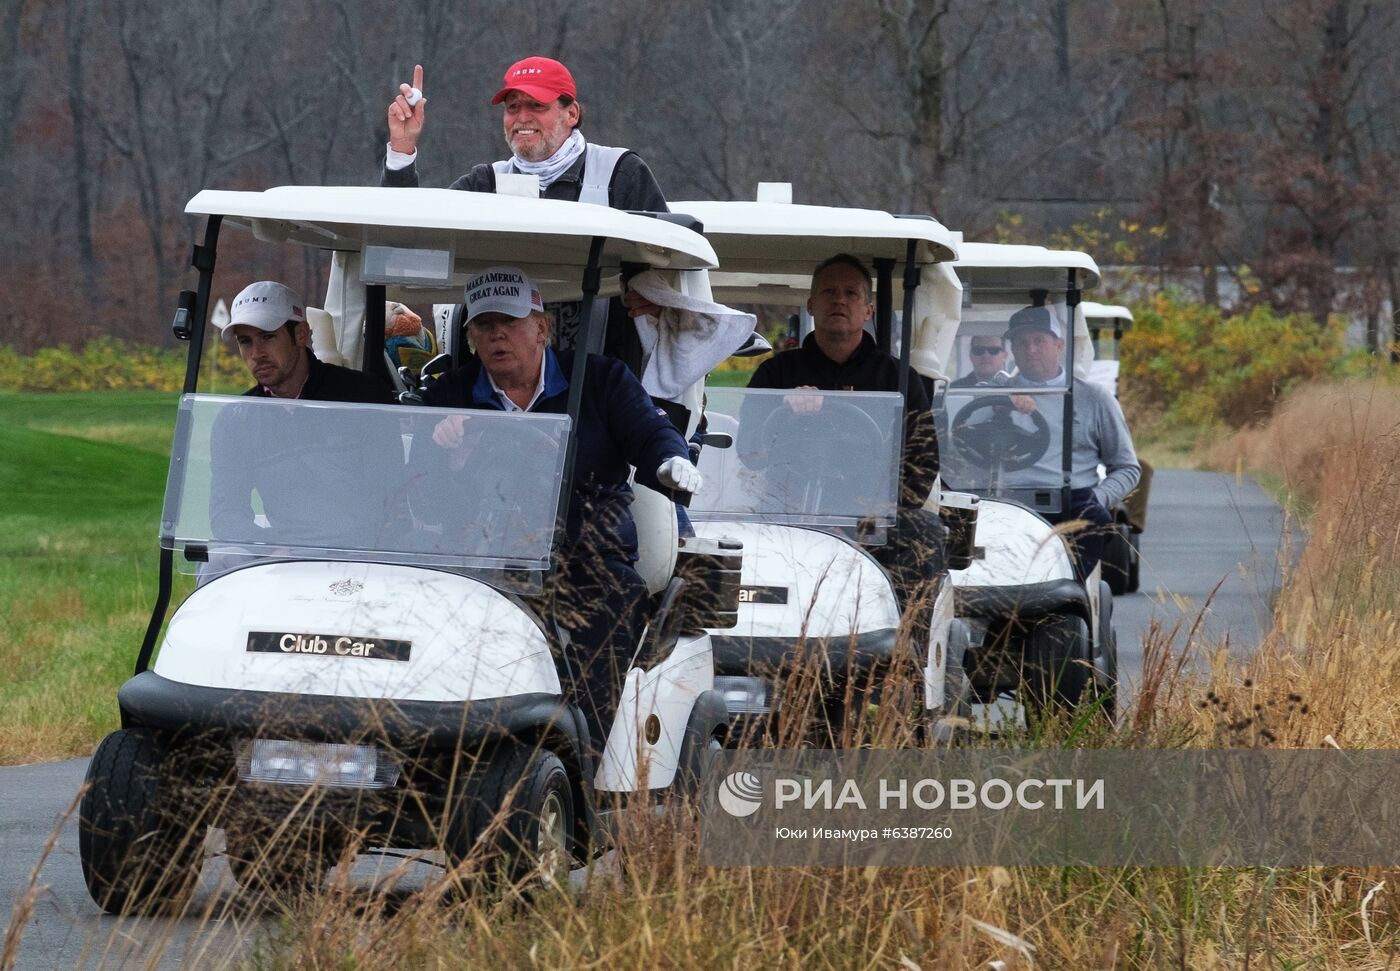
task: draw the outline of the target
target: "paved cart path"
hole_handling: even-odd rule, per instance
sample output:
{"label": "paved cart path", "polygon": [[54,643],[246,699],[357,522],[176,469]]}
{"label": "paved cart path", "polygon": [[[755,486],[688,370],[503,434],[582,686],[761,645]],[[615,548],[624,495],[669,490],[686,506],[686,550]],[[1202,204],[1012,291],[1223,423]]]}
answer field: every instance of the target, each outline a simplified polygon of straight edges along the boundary
{"label": "paved cart path", "polygon": [[1195,639],[1206,646],[1228,642],[1233,656],[1249,655],[1271,627],[1272,606],[1280,585],[1285,522],[1281,508],[1253,481],[1219,473],[1160,469],[1153,478],[1147,528],[1142,538],[1141,591],[1115,598],[1115,627],[1118,634],[1120,669],[1131,691],[1141,682],[1143,639],[1154,619],[1168,632],[1179,625],[1176,641],[1179,648],[1199,616],[1201,623]]}
{"label": "paved cart path", "polygon": [[[86,893],[79,868],[75,821],[63,818],[82,781],[87,760],[0,769],[0,926],[9,925],[15,901],[31,897],[33,904],[20,947],[18,969],[221,967],[248,953],[233,944],[273,930],[275,923],[256,915],[208,921],[122,920],[100,915]],[[1283,516],[1277,505],[1252,482],[1214,473],[1162,470],[1154,478],[1148,529],[1143,539],[1142,593],[1116,598],[1115,613],[1121,667],[1131,690],[1141,678],[1143,636],[1155,618],[1169,629],[1180,623],[1179,643],[1217,585],[1221,584],[1202,621],[1204,639],[1217,642],[1228,636],[1233,652],[1247,655],[1267,629],[1272,601],[1277,591]],[[234,893],[227,866],[218,859],[206,867],[196,898],[196,910],[218,910]],[[30,874],[54,831],[58,837],[38,876],[38,890],[29,895]]]}

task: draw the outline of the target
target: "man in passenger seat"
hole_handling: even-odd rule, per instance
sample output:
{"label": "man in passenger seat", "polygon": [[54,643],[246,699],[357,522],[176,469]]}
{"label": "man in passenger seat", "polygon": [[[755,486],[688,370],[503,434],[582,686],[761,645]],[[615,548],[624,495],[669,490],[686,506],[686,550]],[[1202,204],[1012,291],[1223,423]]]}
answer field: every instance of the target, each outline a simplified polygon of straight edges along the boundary
{"label": "man in passenger seat", "polygon": [[[210,433],[210,539],[221,546],[254,543],[290,544],[323,541],[327,522],[375,524],[375,528],[392,528],[398,503],[388,483],[398,481],[383,464],[398,439],[396,421],[363,412],[353,422],[344,411],[295,407],[243,407],[233,403],[220,408]],[[226,346],[237,351],[257,384],[243,394],[247,398],[394,404],[393,392],[375,376],[319,361],[311,352],[310,331],[301,297],[280,282],[260,281],[247,286],[234,300],[221,336]],[[218,573],[220,566],[213,559],[202,575]],[[261,521],[255,513],[254,493],[262,509]]]}
{"label": "man in passenger seat", "polygon": [[[629,465],[636,467],[636,482],[664,492],[696,492],[703,484],[683,438],[662,410],[655,406],[637,379],[617,359],[589,354],[579,422],[573,433],[578,443],[566,527],[566,540],[550,597],[556,622],[571,635],[565,656],[575,683],[575,696],[585,716],[594,753],[602,753],[628,662],[645,626],[647,586],[636,570],[638,538],[630,507]],[[566,413],[575,351],[556,353],[549,345],[550,322],[535,284],[519,268],[504,266],[488,269],[467,282],[465,297],[468,326],[479,357],[445,374],[424,392],[424,404],[441,407],[559,414]],[[432,438],[456,466],[471,462],[463,415],[449,415],[436,425]]]}

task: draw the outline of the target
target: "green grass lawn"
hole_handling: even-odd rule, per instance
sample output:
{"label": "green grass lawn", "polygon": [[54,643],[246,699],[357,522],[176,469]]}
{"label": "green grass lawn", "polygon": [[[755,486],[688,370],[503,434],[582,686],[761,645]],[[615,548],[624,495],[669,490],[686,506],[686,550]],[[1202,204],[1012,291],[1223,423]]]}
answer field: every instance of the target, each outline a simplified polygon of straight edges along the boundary
{"label": "green grass lawn", "polygon": [[157,582],[157,531],[177,397],[166,393],[130,392],[64,395],[0,395],[0,487],[7,500],[0,512],[0,743],[0,765],[84,753],[117,723],[116,688],[128,677],[150,613]]}
{"label": "green grass lawn", "polygon": [[[156,593],[158,578],[158,528],[178,395],[153,391],[76,394],[0,394],[0,493],[7,499],[0,511],[0,754],[0,765],[85,754],[118,723],[116,689],[130,676]],[[749,372],[717,372],[714,385],[743,386]],[[189,581],[177,575],[174,605],[191,589]]]}

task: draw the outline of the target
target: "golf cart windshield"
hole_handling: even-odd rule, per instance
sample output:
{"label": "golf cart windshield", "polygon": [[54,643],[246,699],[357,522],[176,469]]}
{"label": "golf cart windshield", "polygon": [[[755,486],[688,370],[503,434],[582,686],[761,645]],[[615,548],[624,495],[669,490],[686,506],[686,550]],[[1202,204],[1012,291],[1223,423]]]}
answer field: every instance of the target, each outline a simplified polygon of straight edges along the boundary
{"label": "golf cart windshield", "polygon": [[1060,512],[1062,501],[1061,489],[1067,484],[1064,438],[1072,377],[1071,342],[1064,339],[1071,317],[1063,294],[1038,289],[977,294],[978,302],[964,308],[950,364],[952,376],[942,408],[942,471],[944,482],[956,489],[1017,500],[1044,514]]}
{"label": "golf cart windshield", "polygon": [[704,448],[700,460],[707,487],[695,495],[689,514],[697,521],[749,521],[823,527],[888,526],[894,522],[897,493],[897,468],[902,438],[902,398],[896,393],[841,392],[724,388],[707,389],[706,413],[709,433],[728,433],[734,437],[733,448]]}
{"label": "golf cart windshield", "polygon": [[542,574],[549,566],[569,428],[567,416],[445,410],[436,408],[194,395],[182,397],[162,520],[161,543],[193,562],[209,561],[208,569],[232,569],[252,558],[330,559]]}

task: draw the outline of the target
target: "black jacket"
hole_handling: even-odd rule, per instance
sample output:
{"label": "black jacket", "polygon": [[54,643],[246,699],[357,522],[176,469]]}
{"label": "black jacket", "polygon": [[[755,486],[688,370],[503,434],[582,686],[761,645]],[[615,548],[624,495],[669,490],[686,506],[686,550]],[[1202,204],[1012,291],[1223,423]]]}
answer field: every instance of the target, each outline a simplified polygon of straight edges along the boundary
{"label": "black jacket", "polygon": [[[385,462],[398,446],[397,418],[392,425],[383,418],[352,421],[345,411],[298,407],[293,401],[280,408],[229,403],[219,410],[210,434],[211,485],[209,503],[212,539],[223,543],[266,542],[319,544],[347,523],[355,524],[356,539],[379,544],[375,531],[391,529],[399,503]],[[310,354],[310,371],[299,400],[392,404],[395,397],[383,383],[371,375],[321,362]],[[270,528],[256,526],[253,493],[257,492]],[[259,385],[245,392],[244,396],[276,399]]]}
{"label": "black jacket", "polygon": [[[609,205],[613,209],[658,212],[669,212],[664,195],[646,162],[634,152],[628,151],[619,158],[610,182]],[[635,376],[640,377],[642,350],[635,326],[618,298],[609,302],[604,354],[624,361]],[[564,201],[577,201],[581,193],[586,153],[540,193],[542,198]],[[562,351],[571,348],[580,325],[580,303],[551,304],[555,317],[555,346]],[[454,181],[448,188],[476,192],[495,192],[497,175],[489,163],[480,163]],[[415,163],[399,170],[382,169],[381,185],[394,187],[418,187],[419,179]]]}
{"label": "black jacket", "polygon": [[[669,212],[664,195],[646,162],[634,152],[628,151],[618,161],[609,187],[609,206],[614,209],[659,212]],[[581,155],[560,177],[540,192],[542,198],[576,202],[581,194],[585,155]],[[496,184],[495,172],[490,164],[480,163],[451,183],[447,188],[478,192],[494,192]],[[396,187],[416,187],[420,184],[415,163],[399,170],[382,170],[381,185]]]}
{"label": "black jacket", "polygon": [[[367,373],[321,362],[307,350],[310,372],[300,395],[301,400],[334,401],[365,403],[397,403],[392,391],[380,379]],[[247,396],[272,397],[264,386],[258,385],[243,393]]]}
{"label": "black jacket", "polygon": [[[805,385],[828,391],[849,390],[853,391],[894,392],[899,390],[899,364],[897,359],[877,347],[872,337],[866,332],[854,353],[843,363],[834,362],[820,350],[813,335],[809,334],[800,347],[777,354],[760,364],[747,385],[752,388],[787,389]],[[938,444],[928,396],[918,374],[911,369],[906,391],[906,415],[902,503],[921,506],[931,491],[939,468]]]}

